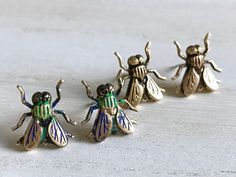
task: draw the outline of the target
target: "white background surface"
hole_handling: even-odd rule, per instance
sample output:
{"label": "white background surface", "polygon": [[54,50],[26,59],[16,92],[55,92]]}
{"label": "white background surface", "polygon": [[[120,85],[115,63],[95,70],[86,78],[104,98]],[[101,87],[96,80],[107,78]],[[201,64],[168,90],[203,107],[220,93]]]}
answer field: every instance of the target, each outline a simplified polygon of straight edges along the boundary
{"label": "white background surface", "polygon": [[[17,0],[0,1],[0,79],[1,83],[0,92],[0,176],[56,176],[60,177],[79,176],[151,176],[170,177],[174,176],[221,177],[236,177],[236,117],[235,104],[236,94],[235,59],[236,31],[235,16],[236,2],[231,0],[225,1],[192,1],[182,0],[166,1],[162,0],[156,1],[113,1],[43,0],[37,1]],[[198,43],[203,44],[203,38],[207,32],[211,32],[212,36],[208,58],[213,59],[223,70],[222,74],[213,73],[222,81],[220,90],[214,93],[200,93],[188,98],[179,97],[174,91],[181,80],[162,82],[158,81],[159,85],[167,90],[162,101],[157,103],[140,105],[138,113],[127,111],[129,117],[137,119],[139,123],[134,134],[127,136],[112,136],[102,143],[95,143],[85,137],[92,127],[94,119],[84,127],[78,126],[74,127],[66,124],[62,117],[57,117],[62,120],[65,128],[75,135],[75,139],[70,141],[66,148],[58,149],[51,145],[47,146],[42,146],[31,152],[25,152],[21,146],[15,146],[15,142],[21,137],[27,127],[28,121],[17,131],[11,132],[10,128],[16,124],[22,113],[30,111],[20,103],[20,98],[16,85],[21,84],[26,91],[26,96],[29,101],[33,92],[46,90],[50,91],[55,98],[55,85],[61,76],[65,81],[62,90],[63,97],[57,108],[64,109],[71,118],[79,122],[84,119],[91,101],[87,99],[84,89],[80,83],[82,79],[88,80],[94,92],[97,85],[101,83],[111,82],[115,83],[114,77],[118,70],[118,63],[112,52],[119,51],[125,60],[131,55],[138,54],[144,54],[143,48],[148,40],[152,41],[152,60],[149,67],[157,70],[169,78],[176,72],[170,67],[183,61],[177,57],[173,40],[178,40],[184,49],[187,45]]]}

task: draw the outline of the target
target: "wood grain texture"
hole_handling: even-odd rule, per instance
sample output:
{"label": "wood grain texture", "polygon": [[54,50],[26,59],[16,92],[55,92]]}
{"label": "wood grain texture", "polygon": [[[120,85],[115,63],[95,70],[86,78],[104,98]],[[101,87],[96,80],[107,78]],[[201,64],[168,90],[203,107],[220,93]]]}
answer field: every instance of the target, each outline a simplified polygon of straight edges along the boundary
{"label": "wood grain texture", "polygon": [[[47,176],[67,177],[80,176],[123,176],[198,177],[236,177],[236,112],[235,108],[236,92],[235,55],[236,35],[235,12],[236,4],[234,0],[223,1],[176,1],[149,1],[133,0],[129,1],[119,0],[112,1],[52,0],[31,1],[23,0],[0,1],[0,79],[1,83],[0,92],[0,176],[16,177],[21,176],[30,177]],[[93,120],[83,127],[79,126],[74,127],[66,123],[63,118],[58,116],[65,128],[75,135],[75,139],[70,141],[66,148],[58,149],[51,145],[47,146],[41,146],[33,152],[24,152],[22,147],[15,146],[15,142],[20,138],[27,126],[29,118],[19,130],[12,132],[10,128],[15,125],[22,114],[29,110],[20,103],[20,97],[15,85],[21,84],[25,90],[28,101],[34,92],[48,90],[55,99],[56,95],[55,85],[62,76],[65,82],[62,86],[62,99],[56,108],[63,109],[73,119],[80,122],[85,118],[90,100],[87,99],[84,88],[80,83],[82,79],[89,82],[94,94],[97,84],[111,82],[115,83],[114,77],[119,69],[117,60],[112,52],[119,51],[125,60],[131,55],[140,53],[144,55],[144,46],[148,40],[152,41],[151,51],[153,57],[149,67],[157,70],[162,74],[170,79],[174,74],[176,70],[170,67],[182,62],[177,56],[175,47],[172,41],[178,40],[183,48],[196,43],[203,44],[203,38],[208,31],[212,33],[208,60],[213,59],[223,70],[222,74],[214,73],[216,77],[222,81],[219,91],[212,93],[200,93],[188,98],[178,96],[175,91],[181,80],[171,81],[160,81],[151,76],[157,81],[159,86],[166,89],[163,100],[157,103],[147,103],[139,106],[140,112],[126,111],[129,117],[139,121],[134,134],[125,136],[112,136],[102,143],[95,143],[86,139],[86,135],[92,128]]]}

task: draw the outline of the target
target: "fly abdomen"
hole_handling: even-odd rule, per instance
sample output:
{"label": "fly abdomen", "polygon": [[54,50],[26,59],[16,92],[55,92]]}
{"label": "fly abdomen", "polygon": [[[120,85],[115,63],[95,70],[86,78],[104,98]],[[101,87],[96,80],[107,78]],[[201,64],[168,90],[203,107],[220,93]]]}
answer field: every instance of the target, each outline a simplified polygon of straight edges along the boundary
{"label": "fly abdomen", "polygon": [[147,73],[147,70],[145,66],[143,65],[139,66],[138,66],[132,69],[131,72],[131,76],[134,77],[135,77],[142,80],[144,79]]}

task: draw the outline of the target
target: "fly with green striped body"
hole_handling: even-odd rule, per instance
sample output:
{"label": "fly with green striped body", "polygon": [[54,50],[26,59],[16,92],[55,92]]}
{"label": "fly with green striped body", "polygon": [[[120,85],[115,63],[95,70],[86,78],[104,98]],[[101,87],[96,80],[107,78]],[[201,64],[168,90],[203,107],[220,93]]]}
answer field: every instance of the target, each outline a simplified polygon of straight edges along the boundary
{"label": "fly with green striped body", "polygon": [[33,105],[26,101],[25,97],[25,93],[22,87],[18,85],[17,87],[21,94],[21,100],[24,105],[31,109],[31,112],[25,113],[22,116],[15,127],[12,128],[13,131],[21,127],[24,122],[26,117],[32,116],[32,118],[25,133],[23,137],[22,136],[16,144],[22,144],[26,150],[31,150],[35,148],[42,143],[52,143],[60,147],[65,147],[68,143],[68,137],[74,137],[70,133],[66,132],[61,126],[57,119],[55,114],[61,114],[65,118],[66,122],[76,126],[76,122],[68,118],[64,111],[60,110],[55,110],[54,108],[61,99],[61,91],[60,87],[63,82],[62,78],[58,83],[56,87],[57,95],[58,96],[56,100],[52,102],[51,94],[45,91],[43,92],[37,92],[33,94],[32,99]]}
{"label": "fly with green striped body", "polygon": [[137,122],[133,120],[130,120],[124,112],[120,105],[126,103],[129,107],[132,110],[137,111],[136,109],[132,107],[128,101],[124,99],[118,99],[117,97],[120,91],[120,89],[119,88],[116,92],[113,85],[109,83],[108,83],[104,85],[103,84],[97,87],[97,96],[96,98],[91,95],[90,87],[88,85],[85,81],[82,81],[82,84],[86,87],[87,95],[91,100],[95,101],[95,104],[90,107],[85,120],[81,123],[83,125],[87,123],[91,118],[92,114],[94,110],[98,109],[98,113],[94,123],[93,128],[89,135],[93,135],[95,140],[99,142],[103,141],[105,138],[111,134],[116,134],[119,130],[125,134],[129,134],[133,132],[134,128],[133,124]]}

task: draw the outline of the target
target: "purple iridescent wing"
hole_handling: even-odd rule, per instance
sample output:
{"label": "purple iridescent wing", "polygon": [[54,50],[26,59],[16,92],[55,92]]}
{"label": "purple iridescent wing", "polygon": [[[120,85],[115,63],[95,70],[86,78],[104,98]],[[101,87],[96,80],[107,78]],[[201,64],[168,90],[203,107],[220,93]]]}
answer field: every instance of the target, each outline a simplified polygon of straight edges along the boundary
{"label": "purple iridescent wing", "polygon": [[122,109],[120,108],[117,113],[116,119],[117,117],[117,122],[118,126],[123,132],[128,134],[134,132],[134,127],[132,123]]}
{"label": "purple iridescent wing", "polygon": [[60,147],[63,147],[67,145],[68,144],[68,140],[67,133],[65,132],[56,118],[57,117],[53,117],[48,127],[48,135],[52,142],[56,145]]}
{"label": "purple iridescent wing", "polygon": [[108,114],[102,111],[99,111],[98,115],[94,123],[92,132],[95,138],[95,140],[99,141],[99,142],[104,140],[110,133],[112,128],[112,117]]}
{"label": "purple iridescent wing", "polygon": [[40,143],[41,136],[42,132],[42,129],[37,121],[38,120],[33,118],[30,122],[27,129],[26,130],[25,134],[24,135],[23,145],[26,150],[31,150],[37,147]]}

